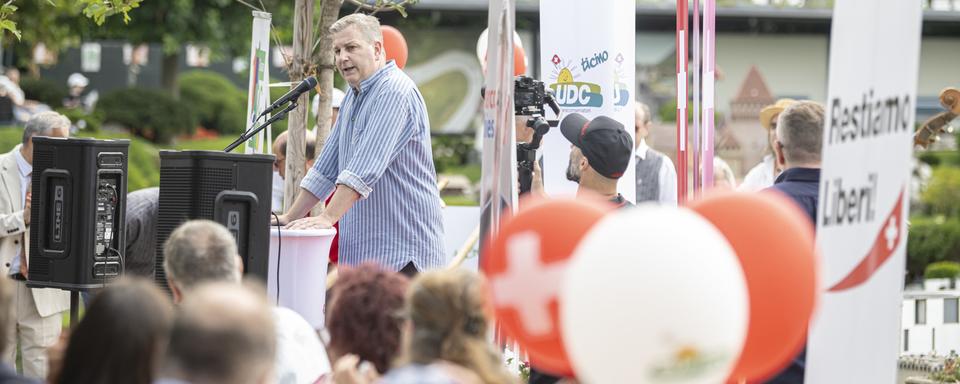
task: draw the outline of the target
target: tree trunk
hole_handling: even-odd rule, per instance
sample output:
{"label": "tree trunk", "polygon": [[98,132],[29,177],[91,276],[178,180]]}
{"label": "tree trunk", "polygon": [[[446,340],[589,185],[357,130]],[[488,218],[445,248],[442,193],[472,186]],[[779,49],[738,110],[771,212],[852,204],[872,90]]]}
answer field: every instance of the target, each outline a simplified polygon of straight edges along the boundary
{"label": "tree trunk", "polygon": [[[288,209],[293,202],[299,189],[299,185],[305,173],[305,135],[308,118],[307,114],[309,109],[309,93],[305,92],[297,99],[298,107],[290,112],[288,128],[285,181],[284,192],[284,212]],[[295,10],[293,52],[289,74],[293,88],[304,78],[310,69],[309,54],[313,44],[312,33],[313,0],[296,0]]]}
{"label": "tree trunk", "polygon": [[162,64],[161,83],[164,90],[166,91],[176,99],[179,99],[179,87],[177,87],[179,66],[179,51],[172,53],[164,53]]}
{"label": "tree trunk", "polygon": [[318,50],[315,55],[319,71],[319,113],[317,119],[317,124],[315,154],[318,158],[330,133],[332,112],[331,105],[331,98],[335,72],[335,60],[333,50],[332,36],[329,29],[338,18],[339,13],[343,0],[323,0],[321,12],[320,29],[320,39]]}

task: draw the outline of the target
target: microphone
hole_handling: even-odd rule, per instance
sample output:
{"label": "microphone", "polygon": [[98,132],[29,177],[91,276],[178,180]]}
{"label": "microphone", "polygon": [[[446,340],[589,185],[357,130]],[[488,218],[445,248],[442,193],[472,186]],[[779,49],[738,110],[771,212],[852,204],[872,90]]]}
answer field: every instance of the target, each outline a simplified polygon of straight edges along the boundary
{"label": "microphone", "polygon": [[257,118],[258,119],[262,117],[289,102],[297,99],[302,93],[307,92],[318,84],[317,79],[313,76],[309,76],[287,93],[282,96],[263,111]]}

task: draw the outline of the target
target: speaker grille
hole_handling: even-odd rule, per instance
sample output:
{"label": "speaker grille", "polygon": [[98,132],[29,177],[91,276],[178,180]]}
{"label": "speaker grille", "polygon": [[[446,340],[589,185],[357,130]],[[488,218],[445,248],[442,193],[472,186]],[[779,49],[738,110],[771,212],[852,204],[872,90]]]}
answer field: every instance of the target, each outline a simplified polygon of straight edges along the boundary
{"label": "speaker grille", "polygon": [[190,196],[193,194],[191,181],[192,169],[188,167],[161,167],[161,187],[159,195],[158,210],[156,255],[155,268],[155,281],[161,287],[169,291],[166,281],[166,275],[163,267],[164,261],[163,246],[165,241],[176,227],[183,222],[190,219],[193,208],[190,204],[195,200]]}

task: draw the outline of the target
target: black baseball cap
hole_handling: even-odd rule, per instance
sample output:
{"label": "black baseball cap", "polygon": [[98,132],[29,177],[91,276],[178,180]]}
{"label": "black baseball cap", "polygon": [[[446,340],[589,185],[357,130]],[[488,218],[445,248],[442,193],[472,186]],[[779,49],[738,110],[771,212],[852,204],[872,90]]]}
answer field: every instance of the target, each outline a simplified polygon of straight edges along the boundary
{"label": "black baseball cap", "polygon": [[599,116],[591,120],[578,113],[571,113],[560,122],[560,130],[567,140],[579,148],[587,159],[591,167],[601,175],[613,179],[621,177],[627,169],[633,150],[633,140],[621,123],[607,116]]}

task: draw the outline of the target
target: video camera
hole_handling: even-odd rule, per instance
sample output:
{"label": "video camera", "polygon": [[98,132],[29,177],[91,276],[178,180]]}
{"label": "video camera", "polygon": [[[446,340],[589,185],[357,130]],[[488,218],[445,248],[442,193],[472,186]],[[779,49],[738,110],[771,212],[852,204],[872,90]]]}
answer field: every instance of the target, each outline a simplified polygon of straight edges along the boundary
{"label": "video camera", "polygon": [[548,132],[550,128],[558,125],[558,120],[546,120],[545,115],[545,106],[549,106],[555,115],[559,116],[560,108],[552,93],[547,90],[543,82],[526,76],[517,76],[515,79],[514,98],[515,116],[530,116],[525,125],[535,131],[530,143],[517,143],[517,156],[519,183],[518,187],[521,194],[529,192],[532,182],[532,175],[536,158],[536,151],[541,144],[542,136]]}
{"label": "video camera", "polygon": [[544,105],[547,103],[546,98],[547,93],[543,82],[527,76],[517,76],[515,80],[514,97],[515,115],[524,116],[544,115]]}

